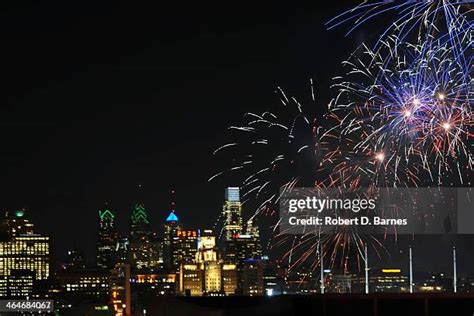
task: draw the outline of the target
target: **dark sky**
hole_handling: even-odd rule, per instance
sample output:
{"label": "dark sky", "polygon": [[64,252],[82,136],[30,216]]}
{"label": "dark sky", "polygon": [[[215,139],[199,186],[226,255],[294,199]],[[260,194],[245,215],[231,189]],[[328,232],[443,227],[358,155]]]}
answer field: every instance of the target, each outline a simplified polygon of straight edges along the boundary
{"label": "dark sky", "polygon": [[0,105],[0,209],[4,211],[26,206],[39,231],[52,237],[55,254],[59,256],[76,243],[92,259],[96,238],[97,210],[107,202],[119,213],[121,232],[126,233],[132,205],[138,199],[145,201],[155,230],[161,232],[161,224],[170,209],[170,190],[175,189],[178,216],[189,228],[210,227],[221,210],[225,186],[237,183],[206,183],[216,167],[211,152],[222,142],[222,134],[228,125],[238,122],[243,113],[250,111],[261,112],[275,102],[274,90],[277,85],[284,87],[291,95],[308,96],[310,76],[317,82],[322,106],[329,101],[329,79],[340,72],[340,63],[365,36],[363,30],[346,39],[341,31],[326,31],[323,24],[352,1],[337,1],[337,7],[322,7],[323,1],[315,1],[309,6],[297,5],[222,3],[218,6],[201,1],[191,4],[143,4],[136,1],[37,1],[34,5],[16,2],[14,6],[0,8],[0,23],[2,94]]}

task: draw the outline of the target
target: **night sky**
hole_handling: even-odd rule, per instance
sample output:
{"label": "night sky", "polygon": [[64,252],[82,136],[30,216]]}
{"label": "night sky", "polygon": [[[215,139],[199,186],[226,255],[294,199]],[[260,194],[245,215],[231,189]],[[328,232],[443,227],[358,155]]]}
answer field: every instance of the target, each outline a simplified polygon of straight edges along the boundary
{"label": "night sky", "polygon": [[[175,189],[176,212],[187,228],[211,228],[222,207],[225,186],[239,185],[230,179],[209,185],[206,180],[217,170],[211,152],[221,144],[226,127],[239,121],[242,115],[249,111],[262,112],[277,101],[273,90],[280,85],[291,95],[309,97],[309,78],[314,78],[322,109],[330,98],[330,78],[341,73],[340,62],[349,55],[360,41],[367,39],[368,27],[373,32],[381,27],[373,23],[346,39],[342,30],[326,31],[323,24],[352,1],[337,1],[339,7],[324,8],[321,1],[313,1],[312,6],[303,6],[225,3],[216,6],[200,1],[189,6],[179,2],[173,6],[149,5],[128,1],[39,1],[35,4],[16,3],[9,7],[3,4],[0,12],[1,72],[3,79],[0,107],[0,211],[26,207],[39,232],[52,236],[55,257],[60,257],[73,245],[83,249],[92,262],[97,233],[97,210],[107,202],[118,212],[121,233],[127,234],[132,205],[138,200],[145,202],[155,230],[161,233],[161,224],[169,212],[172,199],[170,191]],[[440,256],[434,255],[417,264],[418,268],[443,269],[450,265],[432,263]],[[440,245],[438,240],[419,245],[429,255]],[[471,266],[472,257],[459,258],[461,268]]]}

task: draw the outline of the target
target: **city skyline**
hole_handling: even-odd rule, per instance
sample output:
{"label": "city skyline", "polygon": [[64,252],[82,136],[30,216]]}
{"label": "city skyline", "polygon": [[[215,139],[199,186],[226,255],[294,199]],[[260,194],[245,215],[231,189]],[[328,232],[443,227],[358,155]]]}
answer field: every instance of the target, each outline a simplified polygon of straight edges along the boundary
{"label": "city skyline", "polygon": [[[320,115],[331,97],[330,79],[341,72],[340,61],[359,45],[359,39],[373,39],[372,29],[381,29],[384,21],[372,21],[346,38],[343,30],[327,30],[324,23],[353,3],[346,0],[330,7],[318,2],[305,7],[254,6],[250,11],[244,6],[238,7],[224,19],[212,14],[212,8],[198,4],[193,11],[180,12],[176,6],[170,15],[162,13],[158,20],[152,7],[115,2],[110,8],[106,2],[89,11],[87,4],[77,8],[58,1],[24,8],[12,4],[4,19],[5,23],[21,23],[22,28],[4,28],[5,76],[10,77],[4,91],[9,91],[0,107],[2,153],[1,211],[26,208],[39,229],[61,239],[63,243],[53,242],[53,252],[59,255],[76,243],[83,248],[88,259],[94,258],[95,240],[91,233],[98,209],[108,202],[119,214],[118,228],[127,229],[129,212],[138,200],[147,205],[153,222],[158,223],[166,216],[172,201],[176,201],[177,212],[195,228],[210,225],[208,219],[217,218],[220,209],[221,191],[225,186],[239,186],[239,179],[221,179],[208,183],[209,177],[223,168],[223,162],[215,159],[211,153],[226,139],[222,132],[230,125],[238,123],[243,113],[265,111],[280,102],[274,92],[279,86],[302,102],[311,103],[310,77],[314,82],[314,91],[322,102],[312,109]],[[436,238],[422,246],[428,248],[423,265],[434,266],[436,245],[447,241]],[[471,236],[458,239],[459,246],[474,254]],[[46,45],[30,60],[22,57],[42,44]],[[321,48],[320,43],[330,43],[336,36],[342,43]],[[75,225],[58,225],[63,218],[72,218]],[[54,31],[54,25],[64,25],[68,31]],[[85,48],[94,45],[99,56]],[[52,24],[36,23],[44,17]],[[174,25],[172,34],[163,25]],[[27,38],[20,43],[15,42],[16,37]],[[269,234],[266,229],[261,229],[263,237]],[[194,11],[200,13],[201,19],[195,18]],[[31,76],[19,76],[26,70]],[[177,191],[173,199],[171,190]]]}
{"label": "city skyline", "polygon": [[[415,241],[408,241],[408,243],[399,240],[398,244],[400,251],[398,255],[395,253],[381,258],[377,258],[376,253],[371,253],[371,268],[376,269],[396,268],[406,272],[408,269],[408,245],[414,245],[415,255],[418,250],[418,256],[424,256],[419,254],[424,242],[418,242],[418,247]],[[115,224],[119,217],[116,211],[107,204],[97,211],[97,217],[95,221],[96,229],[94,233],[96,240],[95,249],[91,257],[83,257],[85,263],[90,267],[96,267],[100,261],[97,248],[100,242],[100,235],[101,219],[113,215],[112,217]],[[415,259],[415,267],[414,271],[419,275],[423,275],[427,273],[444,273],[448,275],[452,274],[452,258],[450,257],[452,245],[457,246],[453,240],[446,243],[447,238],[441,235],[440,239],[444,239],[446,242],[437,249],[446,252],[447,256],[443,256],[443,262],[444,269],[427,269],[425,265],[421,264]],[[166,235],[166,229],[163,225],[173,220],[180,223],[176,230],[183,230],[183,221],[178,211],[174,210],[170,210],[167,215],[162,218],[160,223],[147,222],[150,232],[157,234],[156,236],[162,238]],[[84,249],[77,245],[80,243],[74,243],[66,247],[67,250],[63,253],[51,253],[52,265],[52,269],[57,269],[67,261],[68,253],[72,251],[80,251],[81,254],[85,254]],[[148,211],[142,204],[136,202],[124,219],[130,226],[137,212],[148,216]],[[112,249],[115,253],[116,244],[114,243],[124,236],[128,236],[131,230],[129,225],[125,231],[115,227],[114,230],[115,237]],[[196,231],[205,231],[211,229],[217,222],[208,225],[203,227],[194,227],[185,222],[185,230]],[[458,270],[458,277],[464,277],[474,275],[469,269],[465,269],[465,265],[461,264]],[[463,247],[458,247],[459,254],[458,255],[458,263],[469,262],[469,257],[466,259]],[[21,214],[21,218],[25,218],[28,224],[29,215],[27,210],[23,209],[3,214]],[[264,248],[264,255],[269,256],[274,260],[281,259],[279,254]],[[245,228],[249,225],[242,222],[240,225],[243,229],[238,233],[245,237]],[[221,240],[226,240],[226,235],[223,233],[215,235]],[[363,268],[356,270],[351,269],[351,273],[362,274]],[[332,268],[338,271],[343,271],[343,266],[336,265]],[[223,202],[228,196],[227,188],[222,195]],[[229,226],[229,231],[235,232],[233,226]],[[427,236],[428,240],[433,238],[433,236]],[[49,237],[52,243],[55,238]],[[308,267],[302,267],[303,270],[308,270]],[[235,186],[228,189],[237,189]],[[398,239],[403,239],[403,236],[399,236]],[[45,237],[49,235],[42,232]],[[263,239],[262,245],[266,243]],[[223,227],[225,232],[225,224]]]}
{"label": "city skyline", "polygon": [[[131,5],[125,2],[84,3],[80,6],[54,1],[25,8],[11,4],[2,22],[23,27],[3,28],[4,50],[4,76],[9,78],[0,108],[2,152],[2,200],[0,210],[27,208],[38,227],[66,241],[71,230],[79,237],[90,259],[95,241],[87,233],[98,209],[107,202],[125,215],[138,199],[138,186],[142,183],[143,201],[153,211],[150,215],[156,221],[165,216],[171,200],[169,191],[176,189],[177,206],[190,223],[200,227],[208,224],[204,221],[218,214],[221,188],[239,183],[208,183],[207,179],[220,166],[211,155],[223,137],[221,131],[240,118],[242,111],[264,107],[275,102],[274,90],[278,84],[294,90],[294,94],[309,95],[308,77],[326,81],[326,71],[333,73],[339,62],[335,55],[326,65],[313,61],[313,56],[326,56],[316,45],[303,49],[307,42],[303,34],[311,35],[305,26],[292,23],[281,24],[282,18],[311,23],[323,39],[332,37],[320,22],[339,10],[315,3],[313,9],[293,7],[289,10],[277,7],[255,6],[249,12],[245,6],[234,8],[225,19],[214,15],[211,5],[196,4],[184,13],[178,5],[172,5],[169,14],[155,9],[153,4]],[[56,224],[69,213],[75,223],[69,228]],[[67,250],[61,243],[52,248],[62,253]],[[290,48],[282,39],[293,41],[297,48]],[[36,51],[38,57],[23,58],[32,51]],[[300,53],[305,52],[303,57],[309,64],[300,59]],[[293,34],[300,32],[301,36],[293,39]],[[29,72],[29,76],[19,76],[23,72]],[[15,38],[25,38],[20,43]],[[126,228],[126,221],[119,226]]]}
{"label": "city skyline", "polygon": [[440,315],[456,306],[474,309],[474,222],[472,193],[474,165],[473,71],[472,67],[474,0],[387,1],[369,0],[314,1],[307,4],[234,3],[226,6],[205,2],[160,4],[113,0],[72,2],[54,0],[30,3],[5,3],[0,10],[1,69],[4,80],[0,110],[0,312],[30,308],[61,314],[133,316],[219,313],[233,315],[313,313],[327,315],[373,311],[373,315],[409,314]]}

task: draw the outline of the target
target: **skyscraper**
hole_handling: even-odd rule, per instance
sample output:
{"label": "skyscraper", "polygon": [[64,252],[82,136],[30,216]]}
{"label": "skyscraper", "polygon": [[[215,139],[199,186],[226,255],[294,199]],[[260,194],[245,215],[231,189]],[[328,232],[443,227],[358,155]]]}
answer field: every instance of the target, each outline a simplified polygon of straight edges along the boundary
{"label": "skyscraper", "polygon": [[174,239],[177,235],[178,231],[182,229],[177,216],[173,210],[167,217],[163,226],[164,233],[163,240],[163,264],[165,269],[170,270],[176,271],[179,267],[177,264],[175,257],[175,244]]}
{"label": "skyscraper", "polygon": [[143,204],[137,203],[132,210],[130,226],[130,234],[133,235],[145,235],[149,234],[150,230],[150,223],[149,221],[147,212]]}
{"label": "skyscraper", "polygon": [[186,262],[182,261],[180,265],[179,280],[179,291],[184,294],[193,296],[210,295],[232,295],[236,293],[237,285],[237,274],[236,265],[230,264],[223,264],[218,255],[218,251],[216,243],[216,238],[211,230],[203,230],[199,235],[197,245],[198,249],[193,263]]}
{"label": "skyscraper", "polygon": [[246,252],[245,257],[246,255],[246,259],[251,258],[257,259],[262,257],[262,250],[261,246],[259,228],[256,222],[255,218],[252,218],[247,221],[246,228],[246,235],[249,236],[249,242],[247,243]]}
{"label": "skyscraper", "polygon": [[158,268],[159,257],[157,236],[151,230],[147,212],[143,204],[136,204],[132,212],[130,226],[130,259],[132,268],[136,271],[152,270]]}
{"label": "skyscraper", "polygon": [[195,260],[198,247],[197,244],[198,236],[198,232],[195,230],[178,230],[173,238],[173,265],[179,268],[179,264],[183,262],[186,263],[191,263]]}
{"label": "skyscraper", "polygon": [[255,219],[250,219],[247,223],[245,229],[245,234],[236,234],[231,237],[230,240],[224,240],[225,247],[224,258],[226,262],[231,263],[237,264],[239,267],[246,259],[260,259],[262,256],[262,251],[260,239],[259,229],[255,222]]}
{"label": "skyscraper", "polygon": [[[49,237],[34,233],[33,229],[33,225],[26,217],[25,210],[13,212],[13,215],[7,214],[1,225],[4,230],[2,234],[4,238],[0,243],[0,283],[7,284],[12,291],[8,291],[10,296],[17,296],[12,293],[17,293],[19,297],[32,292],[31,283],[48,279],[50,275],[50,260],[49,256],[50,252]],[[25,293],[24,289],[28,289]]]}
{"label": "skyscraper", "polygon": [[20,209],[13,212],[6,212],[5,217],[2,223],[2,229],[4,234],[9,238],[18,236],[22,234],[32,234],[34,230],[34,226],[27,217],[25,209]]}
{"label": "skyscraper", "polygon": [[224,240],[227,241],[232,240],[233,236],[238,235],[242,233],[242,205],[240,201],[240,189],[237,187],[228,187],[225,191],[225,200],[223,208],[223,214],[225,222],[224,225]]}
{"label": "skyscraper", "polygon": [[122,236],[120,237],[119,237],[115,248],[117,259],[117,263],[122,264],[122,265],[128,263],[129,263],[130,242],[128,236]]}
{"label": "skyscraper", "polygon": [[249,277],[259,265],[248,265],[249,260],[260,260],[262,255],[259,230],[254,218],[249,219],[246,224],[244,231],[242,216],[242,205],[240,201],[240,195],[239,188],[235,187],[228,187],[225,192],[225,201],[223,209],[224,225],[223,235],[224,255],[224,260],[225,264],[234,266],[236,270],[238,280],[235,292],[242,293],[246,291],[253,294],[260,293],[261,286],[258,286],[258,292],[256,289],[246,290],[246,287],[249,288],[250,280],[254,278],[260,278],[261,273],[254,274],[252,277]]}
{"label": "skyscraper", "polygon": [[98,267],[105,269],[112,269],[116,262],[116,246],[118,239],[116,228],[115,219],[115,214],[110,208],[106,207],[98,211],[99,228],[98,229],[97,255],[96,262]]}

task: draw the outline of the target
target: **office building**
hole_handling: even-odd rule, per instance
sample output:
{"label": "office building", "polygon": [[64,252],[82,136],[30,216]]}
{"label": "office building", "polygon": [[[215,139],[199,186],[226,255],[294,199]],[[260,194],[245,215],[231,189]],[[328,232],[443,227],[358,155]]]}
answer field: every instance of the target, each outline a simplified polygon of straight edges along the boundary
{"label": "office building", "polygon": [[179,231],[183,230],[178,218],[178,217],[173,210],[167,217],[163,226],[164,236],[163,234],[162,246],[163,256],[162,254],[163,265],[166,270],[176,272],[179,268],[179,264],[177,259],[175,255],[175,239]]}
{"label": "office building", "polygon": [[230,187],[225,190],[225,200],[223,208],[224,226],[223,232],[225,241],[229,241],[235,236],[242,234],[242,205],[240,199],[240,189],[237,187]]}
{"label": "office building", "polygon": [[132,212],[130,224],[129,251],[129,258],[133,272],[144,271],[152,271],[158,268],[159,264],[159,255],[158,238],[157,234],[151,231],[150,224],[147,212],[143,204],[136,204]]}
{"label": "office building", "polygon": [[96,263],[98,267],[105,269],[112,269],[117,261],[116,254],[116,247],[118,236],[116,229],[116,217],[115,213],[110,208],[106,207],[98,211],[98,230],[97,253]]}
{"label": "office building", "polygon": [[172,260],[173,266],[178,267],[182,263],[193,263],[196,257],[198,247],[197,242],[198,236],[198,232],[195,230],[179,230],[175,231],[175,235],[172,241],[173,247]]}
{"label": "office building", "polygon": [[72,296],[96,298],[108,298],[109,296],[110,282],[111,276],[110,272],[102,269],[83,269],[81,270],[65,270],[58,273],[58,279],[62,290],[65,296],[69,297]]}

